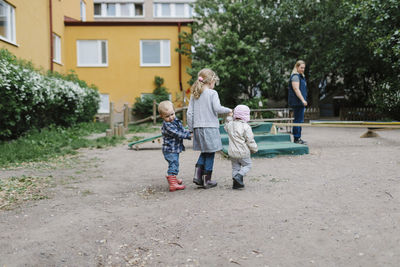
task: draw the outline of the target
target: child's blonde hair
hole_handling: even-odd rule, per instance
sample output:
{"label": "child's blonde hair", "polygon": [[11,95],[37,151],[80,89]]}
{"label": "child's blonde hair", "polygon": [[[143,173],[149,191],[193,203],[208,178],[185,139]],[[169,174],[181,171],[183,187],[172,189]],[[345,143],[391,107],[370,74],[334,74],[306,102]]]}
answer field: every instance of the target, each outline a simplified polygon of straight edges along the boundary
{"label": "child's blonde hair", "polygon": [[193,84],[191,88],[192,93],[195,98],[198,99],[203,91],[204,89],[204,85],[209,84],[211,84],[213,80],[217,85],[219,82],[219,78],[216,74],[215,72],[210,69],[206,68],[204,68],[198,72],[198,75],[196,80]]}
{"label": "child's blonde hair", "polygon": [[164,115],[165,113],[171,109],[174,109],[173,103],[171,101],[167,100],[160,102],[158,106],[158,111],[160,115]]}

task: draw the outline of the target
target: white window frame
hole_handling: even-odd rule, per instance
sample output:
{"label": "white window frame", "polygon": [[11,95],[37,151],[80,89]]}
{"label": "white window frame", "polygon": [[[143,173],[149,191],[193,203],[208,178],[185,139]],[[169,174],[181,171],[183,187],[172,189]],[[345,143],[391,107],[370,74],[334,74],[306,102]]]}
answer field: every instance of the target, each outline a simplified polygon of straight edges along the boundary
{"label": "white window frame", "polygon": [[[89,40],[85,39],[87,40],[77,40],[77,67],[108,67],[108,41],[106,40]],[[80,43],[85,41],[90,41],[97,42],[97,53],[98,57],[97,59],[97,63],[91,64],[86,63],[82,63],[80,59]],[[105,54],[106,58],[105,59],[106,63],[102,63],[103,60],[102,55],[102,45],[103,41],[105,43],[106,55]]]}
{"label": "white window frame", "polygon": [[101,114],[105,113],[106,114],[110,113],[109,94],[100,94],[100,100],[98,109],[97,113]]}
{"label": "white window frame", "polygon": [[85,22],[86,20],[86,3],[82,0],[80,2],[80,9],[81,17],[81,21]]}
{"label": "white window frame", "polygon": [[60,64],[62,64],[61,57],[61,37],[58,35],[54,33],[53,34],[53,62]]}
{"label": "white window frame", "polygon": [[13,44],[16,44],[16,40],[15,13],[15,7],[2,0],[0,0],[0,4],[3,4],[5,7],[5,15],[4,15],[6,23],[7,23],[7,27],[5,27],[5,36],[1,35],[0,34],[0,39],[9,42]]}
{"label": "white window frame", "polygon": [[[158,40],[151,39],[148,39],[144,40],[140,40],[140,66],[143,67],[170,67],[171,65],[171,51],[170,40],[164,39],[156,39]],[[143,60],[143,42],[159,42],[160,44],[160,62],[158,63],[144,63]],[[169,54],[168,57],[168,62],[163,62],[164,56],[164,51],[167,50]]]}
{"label": "white window frame", "polygon": [[[143,0],[139,1],[120,2],[114,1],[108,0],[110,1],[104,0],[106,1],[100,2],[95,1],[94,4],[101,4],[101,8],[100,15],[94,15],[95,18],[102,18],[106,17],[113,18],[119,17],[117,18],[133,18],[131,17],[139,18],[143,18],[145,15],[145,4]],[[127,16],[122,16],[121,13],[121,4],[129,4],[129,15]],[[107,4],[115,4],[115,15],[111,15],[107,14]],[[143,14],[141,15],[136,15],[135,8],[135,4],[141,4],[142,6],[142,10]]]}
{"label": "white window frame", "polygon": [[[157,18],[189,18],[193,17],[193,11],[191,12],[192,7],[190,6],[191,2],[169,2],[161,1],[159,2],[154,2],[153,5],[153,16]],[[176,13],[176,4],[184,4],[184,15],[182,16],[177,16]],[[163,16],[162,13],[162,4],[168,4],[170,7],[170,16]],[[192,17],[191,15],[192,12]]]}

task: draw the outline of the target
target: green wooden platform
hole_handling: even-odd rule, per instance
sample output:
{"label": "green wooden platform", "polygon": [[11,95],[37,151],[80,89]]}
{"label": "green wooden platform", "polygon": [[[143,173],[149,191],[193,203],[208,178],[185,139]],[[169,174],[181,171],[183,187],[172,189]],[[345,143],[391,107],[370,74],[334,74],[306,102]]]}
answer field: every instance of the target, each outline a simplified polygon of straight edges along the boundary
{"label": "green wooden platform", "polygon": [[153,143],[157,140],[159,143],[162,137],[162,134],[158,134],[160,135],[157,135],[147,138],[132,142],[127,145],[132,149],[134,146],[137,149],[139,149],[138,145],[149,142],[153,142]]}
{"label": "green wooden platform", "polygon": [[[307,145],[297,144],[291,142],[290,134],[284,133],[271,134],[270,131],[272,127],[272,123],[268,122],[261,123],[249,123],[252,127],[253,132],[255,140],[258,146],[258,152],[252,155],[252,157],[258,157],[262,158],[265,157],[269,158],[274,157],[278,155],[301,155],[309,153],[309,149]],[[221,138],[224,153],[228,154],[229,139],[227,134],[222,125],[220,128]]]}

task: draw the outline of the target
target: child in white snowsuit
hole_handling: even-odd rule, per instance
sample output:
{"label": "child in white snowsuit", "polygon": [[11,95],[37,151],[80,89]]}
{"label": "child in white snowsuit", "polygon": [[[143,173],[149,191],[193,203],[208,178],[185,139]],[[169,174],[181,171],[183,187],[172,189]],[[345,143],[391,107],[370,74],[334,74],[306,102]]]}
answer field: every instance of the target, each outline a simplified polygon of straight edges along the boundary
{"label": "child in white snowsuit", "polygon": [[258,150],[251,127],[247,123],[250,119],[250,110],[248,106],[244,105],[238,105],[233,112],[233,119],[229,116],[224,127],[229,136],[229,144],[228,153],[232,163],[232,167],[233,189],[239,189],[244,187],[243,177],[246,175],[251,168],[252,163],[251,158],[251,153],[256,153]]}

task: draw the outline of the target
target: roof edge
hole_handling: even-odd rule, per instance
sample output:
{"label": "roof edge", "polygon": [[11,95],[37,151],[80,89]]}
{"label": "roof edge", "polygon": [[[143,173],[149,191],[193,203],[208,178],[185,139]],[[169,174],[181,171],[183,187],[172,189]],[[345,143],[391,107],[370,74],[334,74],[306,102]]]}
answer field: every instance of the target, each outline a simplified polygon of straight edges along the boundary
{"label": "roof edge", "polygon": [[84,22],[80,21],[69,21],[65,20],[64,23],[65,26],[175,26],[180,24],[181,26],[185,26],[190,24],[193,23],[193,20],[177,21],[88,21]]}

